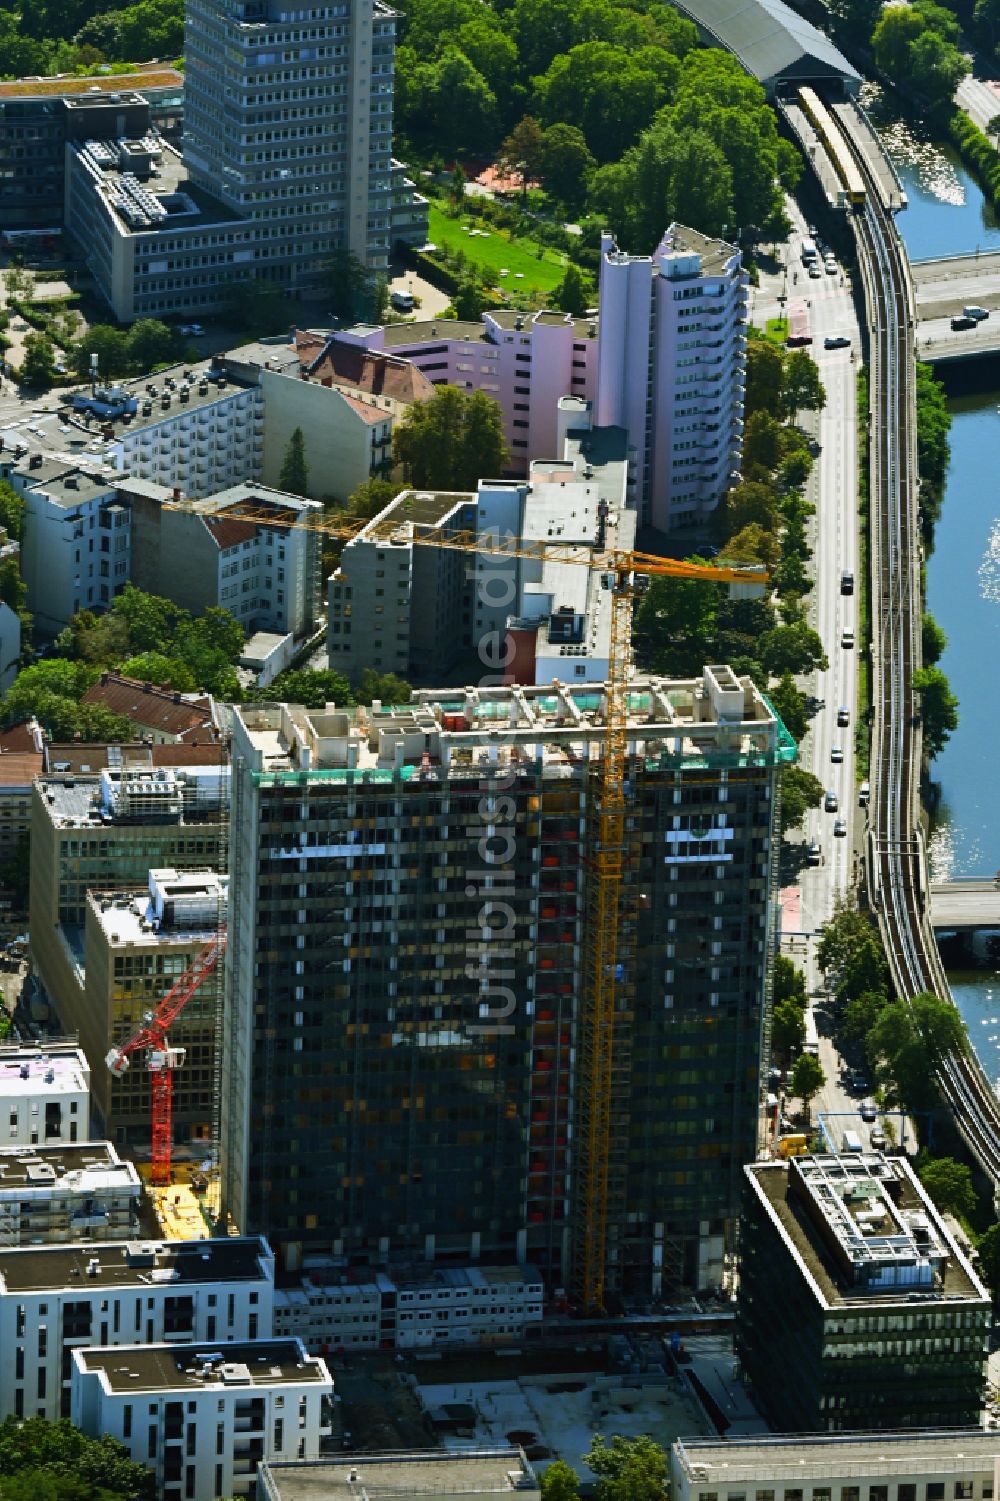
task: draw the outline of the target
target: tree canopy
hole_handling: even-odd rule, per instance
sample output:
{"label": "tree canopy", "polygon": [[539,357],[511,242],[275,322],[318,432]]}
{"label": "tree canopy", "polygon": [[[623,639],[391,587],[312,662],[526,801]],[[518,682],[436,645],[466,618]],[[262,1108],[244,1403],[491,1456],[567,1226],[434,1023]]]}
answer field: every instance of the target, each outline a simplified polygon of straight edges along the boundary
{"label": "tree canopy", "polygon": [[35,1416],[20,1420],[9,1415],[0,1426],[0,1497],[21,1501],[114,1501],[151,1501],[155,1494],[155,1474],[132,1460],[124,1446],[107,1436],[91,1440],[65,1419],[54,1423]]}
{"label": "tree canopy", "polygon": [[975,1215],[977,1208],[977,1198],[973,1183],[971,1170],[967,1164],[958,1162],[949,1157],[926,1158],[918,1164],[918,1175],[923,1186],[941,1213],[950,1213],[963,1220],[969,1220]]}
{"label": "tree canopy", "polygon": [[664,1501],[667,1493],[668,1459],[664,1449],[647,1434],[633,1438],[615,1434],[609,1443],[599,1434],[594,1437],[590,1448],[583,1457],[585,1462],[598,1477],[595,1492],[597,1501]]}
{"label": "tree canopy", "polygon": [[499,477],[506,466],[508,452],[504,434],[501,408],[493,398],[481,391],[466,392],[455,386],[440,386],[430,399],[413,404],[396,425],[393,435],[394,460],[402,465],[409,481],[416,486],[448,491],[475,490],[480,478]]}

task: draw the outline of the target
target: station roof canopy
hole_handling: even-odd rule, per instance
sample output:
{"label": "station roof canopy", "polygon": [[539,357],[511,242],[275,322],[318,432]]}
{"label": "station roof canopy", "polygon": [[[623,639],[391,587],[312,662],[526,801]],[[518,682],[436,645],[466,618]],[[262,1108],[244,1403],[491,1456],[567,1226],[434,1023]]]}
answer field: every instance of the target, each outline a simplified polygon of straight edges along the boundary
{"label": "station roof canopy", "polygon": [[676,0],[679,10],[688,15],[711,41],[733,52],[771,96],[783,84],[839,80],[852,95],[860,86],[861,78],[840,51],[822,32],[791,10],[784,0]]}

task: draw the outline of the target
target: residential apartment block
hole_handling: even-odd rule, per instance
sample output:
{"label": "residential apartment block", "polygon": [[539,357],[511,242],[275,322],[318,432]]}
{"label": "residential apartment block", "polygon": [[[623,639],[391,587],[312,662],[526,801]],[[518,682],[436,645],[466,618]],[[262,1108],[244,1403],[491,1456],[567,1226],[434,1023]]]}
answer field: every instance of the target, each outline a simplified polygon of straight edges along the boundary
{"label": "residential apartment block", "polygon": [[329,1457],[313,1463],[263,1462],[258,1477],[258,1501],[352,1501],[360,1485],[370,1501],[394,1501],[402,1494],[415,1501],[445,1501],[460,1494],[472,1501],[476,1498],[518,1497],[520,1501],[540,1501],[539,1481],[521,1448],[477,1447],[474,1451],[445,1449]]}
{"label": "residential apartment block", "polygon": [[142,1185],[133,1163],[121,1161],[111,1143],[103,1141],[80,1141],[74,1145],[0,1146],[0,1247],[6,1248],[87,1240],[125,1240],[137,1234]]}
{"label": "residential apartment block", "polygon": [[336,334],[333,342],[407,360],[434,385],[446,384],[486,392],[501,404],[512,473],[525,472],[530,459],[559,454],[557,404],[562,395],[576,395],[588,399],[595,395],[598,325],[594,318],[577,318],[557,312],[520,313],[510,309],[485,312],[481,322],[427,319],[378,327],[362,326]]}
{"label": "residential apartment block", "polygon": [[[223,1065],[223,1186],[225,1210],[243,1231],[268,1224],[289,1268],[310,1254],[530,1263],[553,1285],[567,1285],[579,1195],[572,1136],[583,1080],[578,1074],[579,996],[588,954],[585,916],[598,821],[593,789],[604,746],[600,686],[553,685],[418,692],[405,708],[309,711],[290,705],[244,706],[234,711],[231,883]],[[627,732],[629,873],[623,888],[618,999],[629,1024],[617,1043],[609,1262],[611,1288],[657,1297],[664,1288],[717,1286],[737,1215],[742,1164],[756,1154],[775,900],[779,770],[795,749],[754,685],[719,666],[690,681],[636,680]],[[489,979],[492,904],[505,920],[501,976]],[[502,838],[509,857],[497,873],[479,850],[483,838]]]}
{"label": "residential apartment block", "polygon": [[264,1461],[317,1461],[322,1438],[330,1433],[333,1383],[323,1359],[307,1355],[300,1341],[262,1339],[224,1343],[208,1353],[200,1344],[137,1344],[111,1349],[73,1349],[71,1415],[75,1424],[93,1439],[107,1435],[121,1443],[135,1461],[155,1472],[157,1496],[165,1501],[214,1501],[219,1497],[253,1494],[258,1464]]}
{"label": "residential apartment block", "polygon": [[197,1343],[210,1350],[229,1342],[265,1337],[270,1333],[275,1261],[264,1238],[226,1238],[184,1242],[168,1241],[91,1242],[69,1246],[46,1245],[0,1251],[0,1340],[5,1355],[0,1367],[0,1418],[40,1416],[52,1421],[71,1414],[72,1351],[94,1347]]}
{"label": "residential apartment block", "polygon": [[[483,479],[476,494],[423,493],[407,489],[344,548],[339,565],[328,581],[327,638],[329,663],[357,681],[367,668],[423,681],[450,670],[463,654],[476,653],[512,682],[603,681],[607,676],[610,645],[610,597],[598,568],[586,564],[608,546],[626,551],[634,546],[636,514],[626,506],[627,442],[623,429],[592,430],[588,405],[570,396],[558,403],[561,459],[534,460],[525,481]],[[580,547],[579,562],[491,557],[487,549],[506,537]],[[421,545],[420,537],[428,532],[481,537],[484,551],[467,553]]]}
{"label": "residential apartment block", "polygon": [[45,1048],[15,1044],[0,1044],[0,1142],[4,1145],[33,1146],[88,1141],[90,1136],[90,1069],[84,1053],[74,1045],[54,1043]]}
{"label": "residential apartment block", "polygon": [[347,1268],[343,1260],[308,1257],[299,1282],[276,1289],[274,1305],[274,1333],[301,1338],[310,1350],[402,1349],[514,1344],[542,1324],[544,1292],[541,1275],[529,1267],[505,1266]]}
{"label": "residential apartment block", "polygon": [[755,1400],[772,1423],[804,1432],[946,1427],[980,1422],[992,1303],[984,1287],[905,1159],[865,1153],[796,1158],[787,1163],[752,1163],[746,1167],[736,1339],[737,1354]]}
{"label": "residential apartment block", "polygon": [[[227,878],[210,870],[151,869],[144,890],[92,891],[87,898],[83,967],[75,993],[61,1008],[73,1017],[88,1057],[93,1060],[93,1099],[107,1134],[117,1142],[148,1149],[151,1138],[152,1092],[144,1056],[135,1056],[124,1073],[113,1075],[104,1062],[109,1050],[126,1042],[217,934],[227,915]],[[217,1078],[216,1039],[221,1020],[221,975],[217,970],[204,981],[170,1029],[170,1046],[183,1049],[183,1064],[173,1071],[172,1120],[174,1145],[203,1155],[211,1139]]]}
{"label": "residential apartment block", "polygon": [[602,237],[600,285],[601,318],[594,397],[596,423],[626,427],[636,454],[633,494],[645,522],[663,531],[703,525],[738,474],[741,459],[748,283],[738,248],[672,223],[652,257],[623,253],[608,234]]}
{"label": "residential apartment block", "polygon": [[769,1435],[765,1437],[683,1438],[672,1446],[670,1458],[670,1488],[675,1501],[803,1501],[963,1501],[994,1501],[1000,1464],[1000,1442],[996,1432],[966,1428],[886,1431],[875,1434],[819,1434]]}
{"label": "residential apartment block", "polygon": [[[37,781],[33,791],[29,906],[31,955],[35,973],[53,1003],[63,1025],[91,1035],[85,1011],[85,934],[89,893],[144,889],[152,868],[219,870],[228,813],[228,767],[218,765],[215,747],[191,747],[189,765],[155,766],[152,747],[135,754],[122,748],[120,763],[97,774],[63,773]],[[103,1053],[94,1052],[91,1062],[96,1076],[103,1067]],[[207,764],[198,752],[208,749],[216,764]]]}

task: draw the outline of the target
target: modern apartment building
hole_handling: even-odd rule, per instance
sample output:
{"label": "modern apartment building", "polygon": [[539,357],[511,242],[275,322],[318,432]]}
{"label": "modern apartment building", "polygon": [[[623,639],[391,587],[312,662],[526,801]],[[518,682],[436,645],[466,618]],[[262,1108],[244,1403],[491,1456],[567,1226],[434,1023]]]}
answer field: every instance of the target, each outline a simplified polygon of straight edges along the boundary
{"label": "modern apartment building", "polygon": [[222,1496],[252,1495],[259,1462],[317,1461],[322,1439],[331,1432],[333,1383],[324,1360],[308,1355],[298,1340],[259,1339],[218,1345],[210,1353],[198,1344],[134,1344],[113,1349],[73,1349],[72,1358],[71,1420],[94,1439],[107,1435],[121,1443],[136,1462],[146,1465],[156,1475],[156,1495],[165,1501],[215,1501]]}
{"label": "modern apartment building", "polygon": [[73,1349],[196,1343],[211,1351],[227,1343],[270,1336],[275,1261],[266,1240],[256,1237],[175,1241],[90,1242],[68,1246],[46,1245],[0,1251],[0,1338],[5,1357],[0,1366],[0,1418],[41,1416],[51,1421],[70,1416]]}
{"label": "modern apartment building", "polygon": [[[406,708],[309,711],[291,705],[245,706],[234,711],[230,919],[223,1056],[223,1181],[225,1210],[243,1231],[268,1223],[289,1268],[308,1253],[530,1263],[553,1285],[566,1286],[579,1193],[572,1133],[584,1080],[578,1075],[579,997],[588,956],[586,914],[598,820],[594,791],[605,740],[600,685],[420,691]],[[756,1153],[774,915],[780,768],[795,748],[754,685],[720,666],[691,681],[636,680],[628,726],[628,875],[623,888],[618,991],[624,1022],[616,1057],[609,1268],[611,1289],[657,1296],[664,1288],[717,1286],[737,1213],[743,1163]],[[501,870],[488,858],[496,840],[505,852]]]}
{"label": "modern apartment building", "polygon": [[644,521],[664,532],[703,524],[737,476],[741,459],[748,283],[738,248],[674,223],[670,226],[652,257],[623,253],[609,234],[602,237],[600,284],[601,316],[594,395],[596,423],[626,427],[636,452],[633,495]]}
{"label": "modern apartment building", "polygon": [[0,1146],[0,1247],[7,1248],[88,1240],[126,1240],[137,1234],[142,1185],[133,1163],[121,1161],[111,1143],[104,1141],[81,1141],[74,1145]]}
{"label": "modern apartment building", "polygon": [[326,1458],[314,1463],[263,1462],[258,1475],[258,1501],[352,1501],[360,1485],[370,1501],[394,1501],[403,1494],[415,1501],[446,1501],[458,1495],[476,1501],[480,1498],[516,1498],[520,1501],[540,1501],[539,1481],[521,1448],[478,1448],[471,1450],[402,1451]]}
{"label": "modern apartment building", "polygon": [[86,1021],[79,1009],[85,989],[85,932],[89,892],[145,889],[151,868],[214,870],[221,868],[228,810],[228,767],[207,764],[194,746],[188,766],[154,766],[151,748],[131,755],[123,747],[119,764],[94,774],[63,773],[37,781],[33,791],[29,898],[31,955],[35,972],[65,1026],[86,1030]]}
{"label": "modern apartment building", "polygon": [[565,394],[591,399],[596,389],[598,323],[595,318],[577,318],[558,312],[519,313],[513,310],[487,311],[480,322],[426,319],[378,327],[362,326],[336,334],[333,342],[409,360],[434,385],[446,384],[486,392],[501,404],[512,473],[525,473],[530,459],[559,454],[557,405]]}
{"label": "modern apartment building", "polygon": [[[602,681],[607,677],[610,646],[610,597],[598,569],[585,564],[607,546],[629,551],[635,542],[636,513],[626,506],[627,439],[623,429],[592,430],[588,405],[572,396],[558,402],[561,459],[534,460],[525,481],[482,479],[476,493],[428,493],[405,490],[344,548],[338,567],[327,582],[327,639],[329,663],[357,681],[367,668],[425,681],[450,670],[464,654],[476,653],[511,682]],[[579,562],[491,557],[487,549],[508,536],[562,545],[579,544]],[[485,551],[472,554],[420,545],[420,537],[430,531],[453,536],[475,534]]]}
{"label": "modern apartment building", "polygon": [[967,1428],[889,1431],[872,1434],[804,1434],[680,1439],[670,1449],[670,1488],[675,1501],[801,1501],[994,1501],[1000,1464],[1000,1441],[996,1432]]}
{"label": "modern apartment building", "polygon": [[[126,1072],[113,1076],[104,1061],[110,1049],[126,1042],[208,943],[215,939],[226,916],[227,878],[210,870],[151,869],[145,889],[90,892],[88,896],[84,943],[84,965],[75,994],[61,1008],[72,1016],[92,1066],[93,1100],[108,1136],[119,1143],[148,1148],[151,1137],[151,1087],[143,1055],[135,1056]],[[204,1155],[211,1138],[217,1077],[216,1039],[221,1017],[221,976],[217,970],[204,981],[169,1031],[170,1046],[184,1050],[183,1065],[173,1071],[172,1120],[174,1145]]]}
{"label": "modern apartment building", "polygon": [[299,1282],[275,1290],[274,1335],[299,1337],[311,1351],[401,1349],[513,1344],[540,1327],[543,1315],[544,1289],[541,1275],[529,1266],[393,1267],[390,1271],[346,1266],[343,1259],[309,1257]]}
{"label": "modern apartment building", "polygon": [[90,1136],[90,1070],[84,1053],[76,1046],[54,1042],[45,1049],[17,1044],[0,1044],[0,1119],[3,1123],[1,1139],[4,1145],[33,1146],[88,1141]]}
{"label": "modern apartment building", "polygon": [[980,1422],[992,1311],[990,1297],[906,1160],[870,1152],[797,1158],[787,1163],[752,1163],[746,1167],[736,1339],[738,1358],[755,1399],[772,1424],[804,1432],[950,1427]]}

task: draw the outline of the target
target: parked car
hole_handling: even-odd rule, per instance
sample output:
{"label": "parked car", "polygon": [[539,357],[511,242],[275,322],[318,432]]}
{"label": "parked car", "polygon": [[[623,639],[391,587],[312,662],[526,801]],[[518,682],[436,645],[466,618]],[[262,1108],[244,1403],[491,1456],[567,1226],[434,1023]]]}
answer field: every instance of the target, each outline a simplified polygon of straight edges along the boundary
{"label": "parked car", "polygon": [[842,818],[836,818],[833,831],[835,837],[840,838],[845,838],[847,834],[847,828],[846,821]]}
{"label": "parked car", "polygon": [[859,1112],[862,1120],[868,1123],[872,1123],[877,1120],[878,1110],[875,1102],[872,1098],[867,1098],[860,1103]]}
{"label": "parked car", "polygon": [[824,348],[829,350],[850,347],[850,338],[844,335],[829,335],[824,340]]}
{"label": "parked car", "polygon": [[838,707],[836,723],[838,727],[845,727],[849,725],[850,720],[849,709],[845,706]]}
{"label": "parked car", "polygon": [[973,317],[964,314],[952,317],[950,325],[953,331],[961,331],[970,329],[977,326],[977,320]]}
{"label": "parked car", "polygon": [[824,804],[825,811],[836,813],[839,808],[839,802],[837,794],[832,790],[828,790],[825,795]]}
{"label": "parked car", "polygon": [[834,745],[831,749],[831,762],[838,764],[844,762],[844,751],[842,746]]}
{"label": "parked car", "polygon": [[204,335],[205,331],[204,327],[199,323],[181,324],[179,328],[179,333],[184,336],[195,337],[200,337]]}
{"label": "parked car", "polygon": [[887,1147],[888,1143],[885,1132],[880,1128],[876,1126],[870,1132],[870,1142],[872,1150],[881,1151],[885,1151]]}
{"label": "parked car", "polygon": [[848,650],[853,649],[855,645],[855,632],[851,629],[847,629],[843,631],[841,640],[842,648]]}
{"label": "parked car", "polygon": [[987,309],[978,305],[968,305],[963,308],[963,316],[970,318],[977,322],[987,320],[990,315]]}

